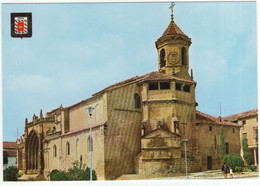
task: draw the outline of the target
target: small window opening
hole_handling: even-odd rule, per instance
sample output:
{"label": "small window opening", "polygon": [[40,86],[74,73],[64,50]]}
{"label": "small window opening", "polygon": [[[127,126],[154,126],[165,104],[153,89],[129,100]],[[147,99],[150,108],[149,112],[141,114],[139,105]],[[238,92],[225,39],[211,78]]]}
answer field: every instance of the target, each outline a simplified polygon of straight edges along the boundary
{"label": "small window opening", "polygon": [[176,91],[177,90],[181,90],[181,84],[180,83],[176,83],[175,86]]}
{"label": "small window opening", "polygon": [[183,87],[183,91],[186,92],[190,92],[190,85],[186,85]]}
{"label": "small window opening", "polygon": [[163,89],[170,89],[170,82],[162,82],[160,83],[160,87],[161,91]]}
{"label": "small window opening", "polygon": [[233,133],[235,133],[235,128],[233,128]]}
{"label": "small window opening", "polygon": [[149,90],[158,90],[158,83],[149,83]]}
{"label": "small window opening", "polygon": [[139,95],[138,94],[134,94],[135,106],[135,108],[141,108],[141,99]]}
{"label": "small window opening", "polygon": [[3,164],[8,164],[8,157],[3,157]]}
{"label": "small window opening", "polygon": [[182,50],[182,65],[187,65],[187,54],[185,46],[184,48],[183,46],[181,52]]}
{"label": "small window opening", "polygon": [[53,148],[53,153],[54,157],[57,157],[57,148],[55,144]]}
{"label": "small window opening", "polygon": [[246,120],[243,120],[242,123],[245,124],[246,124]]}
{"label": "small window opening", "polygon": [[209,131],[213,131],[213,127],[211,126],[209,126]]}
{"label": "small window opening", "polygon": [[68,141],[67,144],[67,155],[70,155],[70,145]]}
{"label": "small window opening", "polygon": [[165,54],[165,49],[162,49],[160,52],[160,66],[161,68],[165,66],[166,65]]}

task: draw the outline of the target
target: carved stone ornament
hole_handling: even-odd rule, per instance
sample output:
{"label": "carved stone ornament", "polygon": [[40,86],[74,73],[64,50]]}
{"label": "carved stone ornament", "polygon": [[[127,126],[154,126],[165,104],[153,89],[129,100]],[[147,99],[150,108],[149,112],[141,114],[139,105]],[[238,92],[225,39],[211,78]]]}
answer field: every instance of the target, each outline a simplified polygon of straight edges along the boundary
{"label": "carved stone ornament", "polygon": [[168,60],[169,64],[167,65],[172,66],[176,66],[178,64],[179,60],[179,54],[176,52],[171,52],[168,56]]}

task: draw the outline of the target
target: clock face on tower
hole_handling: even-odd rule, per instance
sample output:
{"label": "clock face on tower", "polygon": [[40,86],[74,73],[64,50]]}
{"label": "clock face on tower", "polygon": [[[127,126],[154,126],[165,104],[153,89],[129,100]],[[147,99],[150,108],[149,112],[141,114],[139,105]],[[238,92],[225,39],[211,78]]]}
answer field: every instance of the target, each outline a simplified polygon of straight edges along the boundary
{"label": "clock face on tower", "polygon": [[178,64],[179,60],[179,54],[176,52],[171,52],[168,56],[168,60],[169,64],[167,65],[172,66],[176,66]]}

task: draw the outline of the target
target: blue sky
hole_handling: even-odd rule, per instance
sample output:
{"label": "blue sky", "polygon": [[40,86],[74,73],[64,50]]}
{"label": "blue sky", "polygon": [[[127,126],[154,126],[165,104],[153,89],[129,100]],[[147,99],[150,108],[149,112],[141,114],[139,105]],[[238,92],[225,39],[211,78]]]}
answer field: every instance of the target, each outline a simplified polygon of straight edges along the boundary
{"label": "blue sky", "polygon": [[[90,97],[94,93],[114,83],[139,75],[143,75],[152,71],[157,71],[157,52],[155,46],[155,42],[162,34],[170,22],[170,3],[109,3],[93,4],[2,4],[2,76],[3,106],[3,141],[15,141],[17,127],[21,136],[24,130],[24,121],[26,117],[31,122],[33,114],[39,115],[41,109],[45,113],[62,105],[66,107]],[[190,67],[194,73],[194,80],[197,81],[196,100],[199,104],[197,110],[216,116],[220,113],[219,104],[220,100],[222,116],[243,112],[257,107],[256,12],[256,2],[201,2],[185,3],[177,2],[174,8],[175,23],[193,40],[189,52]],[[33,26],[33,38],[10,38],[10,12],[32,12]]]}

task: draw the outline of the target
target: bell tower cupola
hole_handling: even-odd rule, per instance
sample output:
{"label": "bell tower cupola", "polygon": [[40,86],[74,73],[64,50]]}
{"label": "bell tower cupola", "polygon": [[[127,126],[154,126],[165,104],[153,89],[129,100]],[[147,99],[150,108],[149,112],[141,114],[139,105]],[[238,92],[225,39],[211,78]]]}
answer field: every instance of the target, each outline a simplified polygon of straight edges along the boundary
{"label": "bell tower cupola", "polygon": [[167,28],[159,39],[155,42],[158,53],[158,66],[159,72],[164,73],[168,75],[172,75],[185,79],[191,80],[191,78],[188,72],[189,70],[189,47],[191,44],[191,39],[186,35],[181,30],[174,21],[173,8],[175,4],[171,2],[170,10],[171,8],[171,19],[170,23]]}

